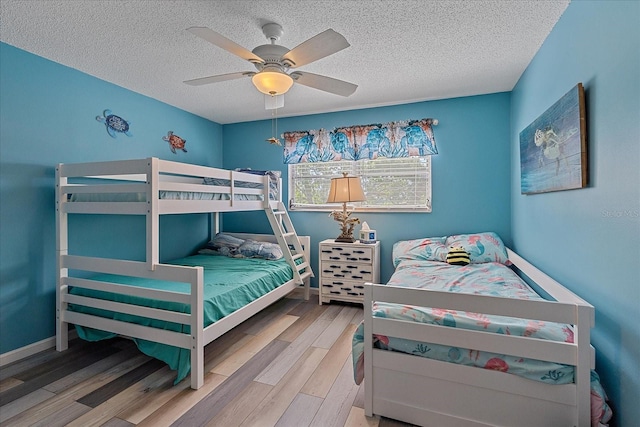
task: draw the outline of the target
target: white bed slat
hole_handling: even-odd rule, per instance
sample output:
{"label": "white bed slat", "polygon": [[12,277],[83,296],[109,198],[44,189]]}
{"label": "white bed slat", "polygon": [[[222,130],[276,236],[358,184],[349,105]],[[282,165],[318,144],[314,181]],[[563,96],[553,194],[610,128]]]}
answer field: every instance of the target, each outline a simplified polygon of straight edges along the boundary
{"label": "white bed slat", "polygon": [[260,200],[245,201],[235,200],[220,200],[216,201],[196,200],[172,200],[163,199],[159,200],[159,214],[203,213],[208,213],[214,210],[217,212],[225,212],[252,211],[262,209],[263,202]]}
{"label": "white bed slat", "polygon": [[132,304],[122,303],[72,294],[64,294],[62,300],[64,302],[90,307],[113,311],[119,313],[145,317],[148,318],[188,325],[191,319],[189,314],[167,310],[141,306]]}
{"label": "white bed slat", "polygon": [[[159,186],[161,191],[195,192],[198,193],[230,193],[229,187],[190,183],[161,182]],[[238,194],[255,195],[260,195],[264,193],[264,190],[256,188],[249,188],[239,187],[235,186],[234,192],[237,196]]]}
{"label": "white bed slat", "polygon": [[72,184],[71,185],[61,186],[61,192],[66,194],[73,193],[77,194],[78,193],[144,193],[147,187],[146,184],[98,184],[94,185]]}
{"label": "white bed slat", "polygon": [[373,317],[372,333],[421,341],[427,343],[443,345],[517,356],[575,366],[577,362],[577,348],[575,344],[525,337],[498,334],[490,332],[478,331],[398,320]]}
{"label": "white bed slat", "polygon": [[577,313],[575,305],[552,301],[522,300],[492,296],[467,294],[391,286],[387,285],[372,285],[373,301],[380,301],[418,306],[441,308],[479,313],[548,321],[562,323],[572,324],[576,323]]}
{"label": "white bed slat", "polygon": [[107,177],[117,175],[138,174],[146,168],[151,159],[137,159],[116,161],[96,162],[69,164],[59,164],[60,174],[61,177],[84,177],[103,176]]}
{"label": "white bed slat", "polygon": [[76,202],[70,203],[68,202],[63,205],[64,212],[71,214],[75,213],[88,214],[111,214],[134,215],[144,215],[148,210],[148,204],[145,202],[120,202],[116,203],[104,202]]}
{"label": "white bed slat", "polygon": [[69,255],[64,255],[62,258],[62,266],[71,269],[139,277],[152,279],[191,283],[197,283],[197,271],[202,269],[202,267],[194,267],[162,264],[158,264],[155,270],[151,271],[146,269],[146,263],[143,262],[79,256]]}
{"label": "white bed slat", "polygon": [[64,280],[68,286],[75,286],[89,289],[109,292],[123,294],[158,300],[168,301],[186,304],[190,304],[190,298],[189,294],[153,289],[114,283],[80,278],[69,277]]}
{"label": "white bed slat", "polygon": [[183,333],[165,330],[99,317],[71,311],[66,311],[62,314],[64,322],[71,323],[96,329],[104,330],[128,337],[138,338],[183,348],[189,348],[191,343],[191,335]]}

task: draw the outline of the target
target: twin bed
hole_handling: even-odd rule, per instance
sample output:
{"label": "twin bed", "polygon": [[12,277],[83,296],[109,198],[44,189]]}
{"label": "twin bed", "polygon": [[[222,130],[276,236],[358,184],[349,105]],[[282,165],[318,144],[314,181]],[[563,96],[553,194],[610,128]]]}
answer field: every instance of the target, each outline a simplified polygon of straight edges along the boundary
{"label": "twin bed", "polygon": [[[498,236],[492,232],[397,242],[394,246],[393,258],[396,269],[387,285],[365,284],[364,321],[353,336],[354,375],[357,383],[365,379],[365,414],[385,416],[423,426],[604,426],[612,415],[594,369],[594,352],[590,344],[590,329],[594,323],[594,308],[503,246]],[[463,266],[451,265],[445,261],[449,247],[463,247],[470,255],[471,263]]]}
{"label": "twin bed", "polygon": [[[60,165],[56,169],[57,278],[56,311],[57,351],[68,348],[68,324],[74,324],[80,337],[90,340],[104,339],[117,335],[132,337],[143,352],[164,361],[177,371],[176,383],[191,373],[191,388],[201,388],[204,378],[204,346],[237,325],[299,287],[304,286],[306,299],[309,295],[309,277],[313,275],[309,263],[310,238],[297,235],[282,201],[279,179],[274,174],[251,171],[232,171],[149,158],[145,159]],[[69,218],[70,214],[107,214],[144,216],[146,220],[146,249],[145,262],[69,254]],[[212,213],[210,244],[199,254],[168,262],[159,262],[159,219],[162,214]],[[274,231],[274,235],[238,234],[234,236],[219,234],[219,212],[264,210]]]}

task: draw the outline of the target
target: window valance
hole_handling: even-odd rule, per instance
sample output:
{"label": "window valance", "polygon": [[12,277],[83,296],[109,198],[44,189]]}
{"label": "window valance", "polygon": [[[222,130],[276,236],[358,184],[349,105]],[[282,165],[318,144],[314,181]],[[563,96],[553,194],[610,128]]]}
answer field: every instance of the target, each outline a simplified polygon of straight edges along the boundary
{"label": "window valance", "polygon": [[284,164],[291,164],[309,162],[324,162],[346,160],[375,159],[380,157],[391,158],[422,156],[437,154],[437,150],[432,128],[433,125],[437,125],[437,120],[427,118],[418,120],[395,121],[383,124],[374,124],[335,128],[331,131],[323,129],[303,131],[284,132]]}

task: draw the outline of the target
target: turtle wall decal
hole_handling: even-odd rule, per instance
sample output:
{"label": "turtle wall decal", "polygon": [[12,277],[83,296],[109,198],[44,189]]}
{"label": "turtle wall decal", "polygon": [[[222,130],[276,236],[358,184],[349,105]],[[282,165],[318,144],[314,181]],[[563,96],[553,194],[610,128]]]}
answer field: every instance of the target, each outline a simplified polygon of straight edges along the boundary
{"label": "turtle wall decal", "polygon": [[187,152],[186,147],[185,149],[186,140],[173,133],[173,131],[169,131],[165,137],[161,138],[165,141],[169,142],[170,148],[173,153],[176,154],[176,149],[184,151],[182,152]]}
{"label": "turtle wall decal", "polygon": [[105,124],[108,133],[112,138],[116,138],[116,133],[123,133],[131,138],[132,134],[130,131],[130,122],[127,121],[119,116],[112,114],[111,110],[107,109],[103,111],[103,116],[96,116],[96,120],[100,122]]}

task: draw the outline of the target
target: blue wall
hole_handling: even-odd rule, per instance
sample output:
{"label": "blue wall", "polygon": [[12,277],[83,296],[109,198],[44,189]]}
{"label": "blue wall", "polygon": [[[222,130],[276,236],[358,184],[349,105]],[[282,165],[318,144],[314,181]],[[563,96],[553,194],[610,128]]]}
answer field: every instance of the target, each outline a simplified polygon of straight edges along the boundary
{"label": "blue wall", "polygon": [[[458,233],[494,230],[509,244],[510,240],[510,178],[509,115],[510,95],[506,93],[496,94],[323,114],[278,119],[278,132],[324,128],[329,130],[335,127],[431,117],[439,119],[439,125],[433,128],[439,154],[432,157],[433,213],[359,213],[355,215],[376,230],[381,244],[381,279],[386,282],[392,273],[391,254],[393,243],[399,240]],[[271,120],[224,125],[224,168],[246,167],[281,170],[286,184],[288,167],[283,164],[282,148],[266,143],[265,139],[271,136]],[[290,212],[298,234],[312,236],[312,266],[316,272],[318,243],[325,239],[338,237],[339,225],[324,212]],[[245,213],[241,214],[225,214],[223,221],[225,230],[263,232],[271,231],[268,222],[262,213]]]}
{"label": "blue wall", "polygon": [[[55,251],[54,168],[58,162],[78,162],[154,157],[212,166],[222,166],[222,126],[167,105],[5,44],[0,44],[0,222],[0,354],[55,335]],[[144,221],[138,217],[74,217],[70,220],[77,232],[70,235],[70,252],[92,248],[92,255],[116,255],[133,259],[144,259]],[[161,235],[160,247],[162,259],[184,255],[202,243],[208,229],[208,218],[204,215],[162,217],[163,230],[171,230]],[[131,121],[132,137],[119,134],[115,140],[107,134],[105,126],[94,119],[107,108]],[[186,139],[188,153],[171,154],[168,143],[161,139],[170,130]],[[85,223],[100,221],[100,227],[87,229]],[[82,230],[91,230],[90,236]]]}
{"label": "blue wall", "polygon": [[[597,369],[614,407],[616,426],[638,425],[640,418],[640,316],[640,87],[640,3],[636,1],[602,2],[572,1],[512,92],[511,138],[512,152],[512,235],[516,250],[557,280],[594,305],[596,309],[596,325],[591,341],[597,350]],[[589,185],[586,189],[526,196],[520,194],[519,133],[579,81],[583,83],[586,95]]]}
{"label": "blue wall", "polygon": [[[507,244],[597,307],[593,342],[597,350],[597,367],[615,410],[615,426],[634,425],[640,417],[640,328],[637,316],[640,305],[640,45],[640,3],[633,1],[573,1],[511,93],[507,93],[280,119],[278,132],[428,117],[441,120],[434,133],[441,153],[433,158],[433,214],[358,214],[378,230],[382,245],[382,280],[389,278],[392,243],[400,239],[471,231],[496,230]],[[54,335],[55,281],[54,167],[55,163],[147,157],[152,156],[211,166],[281,169],[286,180],[287,168],[282,163],[282,150],[263,141],[272,134],[270,120],[221,126],[151,99],[0,43],[0,354]],[[585,189],[527,196],[520,195],[519,132],[580,81],[586,88],[590,185]],[[72,244],[104,254],[123,254],[135,260],[143,255],[141,223],[132,218],[79,217],[75,222],[82,231],[85,222],[98,220],[109,226],[87,240],[82,233],[72,234]],[[165,259],[191,250],[200,244],[208,223],[202,216],[163,218],[169,232],[161,236],[161,257]],[[338,225],[324,213],[292,212],[298,233],[313,236],[313,263],[317,270],[317,242],[338,235]],[[111,138],[95,119],[106,107],[132,121],[133,137]],[[260,232],[270,229],[263,214],[225,214],[224,229]],[[186,138],[188,153],[171,154],[162,138],[169,129]]]}

